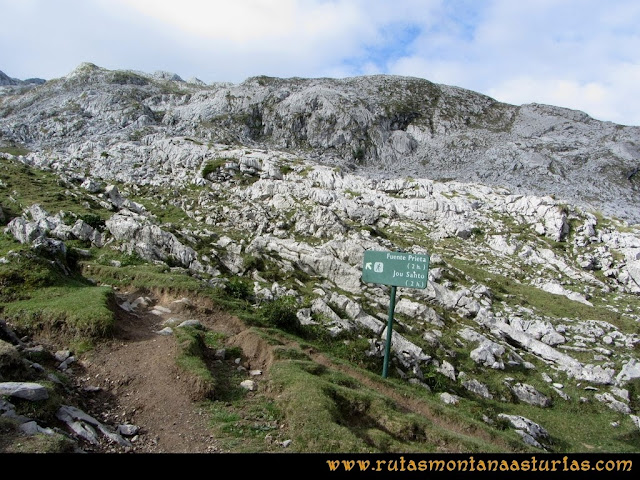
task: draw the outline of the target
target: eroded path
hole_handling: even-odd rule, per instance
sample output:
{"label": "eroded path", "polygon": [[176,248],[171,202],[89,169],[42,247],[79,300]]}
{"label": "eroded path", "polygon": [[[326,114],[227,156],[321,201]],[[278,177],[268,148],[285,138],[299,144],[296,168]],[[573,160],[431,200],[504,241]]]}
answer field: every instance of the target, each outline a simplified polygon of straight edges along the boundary
{"label": "eroded path", "polygon": [[[104,407],[102,420],[114,424],[128,423],[140,427],[140,433],[134,443],[133,452],[192,453],[203,453],[220,451],[208,423],[207,415],[194,399],[194,389],[187,376],[176,366],[177,342],[173,335],[163,335],[156,333],[164,328],[170,319],[178,323],[185,320],[196,319],[209,329],[233,334],[243,330],[238,320],[221,312],[206,313],[191,302],[156,296],[147,298],[147,302],[130,311],[118,307],[116,332],[113,339],[101,345],[87,355],[82,362],[84,371],[80,378],[84,387],[90,392],[99,388],[92,396],[90,403],[97,408]],[[143,298],[137,291],[119,297],[117,302],[121,305],[126,301],[132,303],[138,298]]]}

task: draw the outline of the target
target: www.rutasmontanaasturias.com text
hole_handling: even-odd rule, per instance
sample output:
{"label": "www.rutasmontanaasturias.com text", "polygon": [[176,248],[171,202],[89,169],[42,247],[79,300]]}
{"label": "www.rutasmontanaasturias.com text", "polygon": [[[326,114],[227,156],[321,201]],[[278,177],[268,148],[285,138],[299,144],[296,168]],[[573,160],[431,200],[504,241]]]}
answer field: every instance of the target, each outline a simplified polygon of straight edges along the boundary
{"label": "www.rutasmontanaasturias.com text", "polygon": [[481,472],[515,472],[519,471],[528,472],[581,472],[591,471],[614,472],[628,472],[632,470],[633,460],[615,459],[592,459],[572,460],[567,456],[557,459],[540,459],[533,456],[529,459],[475,459],[472,455],[467,459],[444,460],[440,459],[418,460],[406,459],[402,455],[399,459],[387,460],[378,459],[372,460],[325,460],[330,471],[369,471],[380,472],[387,471],[402,472],[421,471],[444,472],[476,471]]}

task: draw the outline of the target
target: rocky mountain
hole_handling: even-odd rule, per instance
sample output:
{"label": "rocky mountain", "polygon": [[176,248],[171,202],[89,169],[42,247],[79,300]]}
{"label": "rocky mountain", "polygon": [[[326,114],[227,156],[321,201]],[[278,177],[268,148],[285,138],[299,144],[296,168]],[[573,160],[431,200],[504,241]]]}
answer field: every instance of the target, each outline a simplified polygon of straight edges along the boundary
{"label": "rocky mountain", "polygon": [[[363,254],[369,250],[414,252],[431,256],[426,289],[400,288],[392,337],[393,375],[433,390],[444,403],[490,402],[528,444],[541,449],[581,448],[575,445],[553,448],[555,418],[583,408],[607,422],[605,428],[629,437],[632,450],[638,447],[640,244],[639,156],[640,128],[597,121],[580,112],[536,104],[515,107],[472,92],[413,78],[378,76],[343,79],[252,78],[240,84],[204,84],[161,72],[110,71],[85,63],[64,78],[50,80],[34,89],[0,96],[0,159],[57,174],[68,198],[88,212],[83,216],[43,204],[23,204],[9,179],[1,185],[6,235],[31,248],[65,257],[69,241],[82,241],[92,248],[91,258],[115,251],[187,273],[208,286],[221,286],[245,282],[255,303],[269,303],[285,297],[295,299],[297,323],[326,329],[336,340],[352,334],[368,340],[366,355],[379,359],[384,354],[389,287],[361,281]],[[8,253],[0,258],[2,266],[19,261]],[[88,213],[102,217],[103,222],[89,221]]]}
{"label": "rocky mountain", "polygon": [[44,84],[46,80],[38,78],[32,78],[24,80],[20,80],[15,78],[12,78],[5,74],[4,72],[0,71],[0,94],[4,94],[8,93],[23,92],[33,87]]}
{"label": "rocky mountain", "polygon": [[630,127],[594,120],[581,112],[538,104],[511,106],[467,90],[410,78],[378,76],[341,79],[300,79],[252,78],[238,85],[203,85],[201,81],[186,82],[163,71],[150,76],[135,72],[109,71],[85,63],[65,78],[57,79],[4,107],[14,112],[2,122],[3,136],[26,144],[88,154],[87,140],[105,149],[115,142],[150,139],[150,135],[194,137],[206,143],[246,144],[269,149],[299,151],[321,163],[340,167],[370,178],[427,177],[433,180],[455,179],[509,188],[513,193],[549,195],[634,222],[639,221],[638,182],[640,127]]}

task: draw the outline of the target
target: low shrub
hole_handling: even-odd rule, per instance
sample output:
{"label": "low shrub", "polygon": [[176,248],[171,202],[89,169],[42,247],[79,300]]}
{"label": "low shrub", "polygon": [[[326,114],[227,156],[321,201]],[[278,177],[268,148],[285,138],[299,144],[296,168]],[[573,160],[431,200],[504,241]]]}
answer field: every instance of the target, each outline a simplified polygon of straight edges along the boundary
{"label": "low shrub", "polygon": [[263,304],[260,308],[260,315],[264,322],[270,326],[274,326],[282,330],[294,333],[298,332],[300,328],[300,324],[297,317],[297,302],[294,296],[285,296],[275,299],[274,301]]}

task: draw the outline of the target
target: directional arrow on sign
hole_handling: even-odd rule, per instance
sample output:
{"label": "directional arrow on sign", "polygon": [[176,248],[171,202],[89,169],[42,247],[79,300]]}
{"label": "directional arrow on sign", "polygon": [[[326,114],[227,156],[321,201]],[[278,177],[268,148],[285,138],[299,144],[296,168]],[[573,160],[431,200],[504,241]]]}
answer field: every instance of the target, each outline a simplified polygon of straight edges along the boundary
{"label": "directional arrow on sign", "polygon": [[365,265],[365,269],[367,270],[371,270],[372,268],[372,264],[371,262],[367,262]]}

